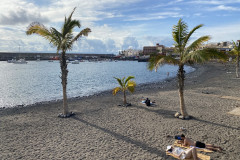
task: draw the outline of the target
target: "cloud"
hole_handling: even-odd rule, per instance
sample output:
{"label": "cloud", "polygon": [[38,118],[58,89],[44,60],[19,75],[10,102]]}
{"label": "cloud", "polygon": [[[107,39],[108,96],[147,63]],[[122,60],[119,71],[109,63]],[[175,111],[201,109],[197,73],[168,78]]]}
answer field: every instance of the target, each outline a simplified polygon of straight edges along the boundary
{"label": "cloud", "polygon": [[106,47],[107,50],[105,51],[108,53],[112,53],[116,52],[117,48],[116,43],[113,39],[109,39],[108,40],[107,39],[105,43]]}
{"label": "cloud", "polygon": [[223,5],[219,5],[219,6],[208,8],[209,11],[240,11],[240,8],[228,6]]}
{"label": "cloud", "polygon": [[234,40],[234,41],[238,40],[240,36],[239,30],[240,26],[240,23],[234,23],[236,24],[221,25],[214,27],[207,27],[207,26],[198,31],[199,32],[195,35],[209,35],[213,38],[209,41],[216,42],[226,41],[230,41]]}
{"label": "cloud", "polygon": [[218,0],[194,0],[196,1],[191,1],[188,3],[201,4],[214,5],[218,5],[224,3]]}
{"label": "cloud", "polygon": [[147,36],[143,37],[144,43],[143,42],[142,46],[154,46],[158,43],[161,45],[167,46],[168,47],[173,45],[173,43],[174,43],[172,38],[170,34],[169,36],[160,36],[162,37],[158,36]]}
{"label": "cloud", "polygon": [[174,17],[182,17],[183,15],[178,12],[160,12],[156,13],[153,13],[141,15],[135,15],[129,16],[129,18],[124,21],[145,21],[150,20],[163,19],[172,17],[176,18]]}
{"label": "cloud", "polygon": [[43,23],[50,21],[45,17],[43,17],[40,13],[34,12],[30,12],[27,10],[20,8],[17,9],[19,10],[10,11],[5,15],[0,15],[0,25],[9,25],[24,24],[31,23],[33,21],[37,21]]}
{"label": "cloud", "polygon": [[136,37],[125,37],[123,42],[122,49],[124,50],[132,48],[133,49],[138,49],[139,47],[138,41],[137,41]]}
{"label": "cloud", "polygon": [[[80,39],[74,46],[71,52],[92,53],[117,53],[118,50],[131,48],[136,49],[140,49],[144,46],[154,45],[158,43],[171,47],[173,43],[171,35],[171,26],[177,22],[178,17],[192,18],[189,24],[194,23],[196,16],[202,21],[206,20],[210,20],[206,18],[217,16],[211,11],[224,11],[232,16],[236,17],[238,12],[239,6],[240,0],[195,0],[191,1],[177,0],[165,1],[165,3],[155,0],[150,3],[146,0],[103,0],[99,1],[91,0],[73,0],[69,1],[63,0],[45,0],[41,1],[35,0],[1,0],[0,11],[0,36],[1,40],[0,45],[0,51],[18,51],[19,43],[21,46],[21,51],[38,52],[56,52],[56,48],[52,48],[46,40],[36,35],[26,36],[25,32],[27,25],[34,21],[39,21],[47,27],[53,27],[59,30],[64,20],[64,17],[70,14],[74,7],[78,7],[77,8],[72,18],[80,20],[82,25],[81,29],[89,27],[92,31],[87,38]],[[203,35],[208,35],[210,32],[214,39],[225,40],[231,40],[235,38],[232,36],[239,37],[239,31],[233,27],[239,28],[238,24],[234,26],[220,26],[215,28],[203,27],[210,30],[205,34],[202,29],[196,33],[197,37]],[[232,24],[230,15],[227,21]],[[204,16],[207,8],[207,12],[208,16]],[[210,25],[215,25],[213,20]],[[226,12],[227,10],[236,12]],[[188,17],[185,15],[192,15]],[[77,31],[75,29],[75,36]],[[222,12],[217,13],[221,14]]]}
{"label": "cloud", "polygon": [[198,4],[214,5],[218,5],[231,4],[240,3],[240,0],[193,0],[195,1],[191,1],[187,3]]}

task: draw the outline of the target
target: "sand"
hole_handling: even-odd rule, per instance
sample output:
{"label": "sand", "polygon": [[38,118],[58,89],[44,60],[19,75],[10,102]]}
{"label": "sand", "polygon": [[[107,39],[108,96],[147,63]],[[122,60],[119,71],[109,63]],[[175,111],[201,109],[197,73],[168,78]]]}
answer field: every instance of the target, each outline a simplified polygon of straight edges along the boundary
{"label": "sand", "polygon": [[[129,107],[122,107],[117,105],[122,103],[123,96],[120,92],[117,96],[112,96],[110,90],[93,96],[71,99],[69,101],[69,109],[77,114],[73,117],[65,119],[56,117],[62,110],[62,105],[61,101],[38,104],[30,106],[7,109],[0,109],[0,160],[24,159],[28,160],[33,159],[97,159],[101,160],[112,159],[142,159],[146,160],[159,159],[174,159],[170,156],[166,156],[165,152],[167,145],[173,144],[175,140],[166,136],[169,135],[175,135],[183,133],[192,139],[220,146],[225,150],[224,152],[202,153],[211,156],[211,159],[233,160],[240,159],[240,116],[227,113],[239,107],[240,107],[240,101],[236,98],[240,98],[240,79],[235,78],[234,66],[230,64],[209,63],[202,67],[196,66],[196,71],[186,76],[185,91],[185,101],[188,112],[193,118],[190,120],[182,120],[174,118],[174,113],[179,110],[179,100],[176,79],[170,79],[163,83],[146,84],[137,86],[136,93],[127,95],[127,101],[133,105]],[[140,103],[142,98],[148,98],[156,102],[156,106],[148,107]],[[186,131],[180,131],[180,127],[184,127]],[[226,98],[226,96],[235,98]]]}

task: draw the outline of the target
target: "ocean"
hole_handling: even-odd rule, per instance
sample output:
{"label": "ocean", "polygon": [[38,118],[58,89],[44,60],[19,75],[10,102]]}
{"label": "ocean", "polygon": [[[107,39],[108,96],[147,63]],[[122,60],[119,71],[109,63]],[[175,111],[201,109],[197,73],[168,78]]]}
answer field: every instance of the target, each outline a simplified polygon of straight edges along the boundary
{"label": "ocean", "polygon": [[[59,61],[50,62],[46,61],[30,61],[26,64],[18,64],[8,63],[2,60],[0,63],[0,108],[6,107],[12,107],[20,105],[27,105],[34,104],[38,102],[51,101],[62,99],[62,89],[60,75],[60,66]],[[87,96],[111,89],[118,86],[117,82],[113,77],[123,78],[121,77],[135,76],[135,80],[137,84],[156,82],[163,81],[167,78],[175,77],[177,72],[178,66],[168,65],[164,65],[158,69],[158,72],[147,70],[147,62],[127,61],[110,62],[104,61],[102,62],[81,62],[78,64],[68,64],[68,71],[69,69],[68,77],[67,92],[68,98]],[[188,73],[194,71],[194,68],[187,66],[185,68],[187,74]]]}

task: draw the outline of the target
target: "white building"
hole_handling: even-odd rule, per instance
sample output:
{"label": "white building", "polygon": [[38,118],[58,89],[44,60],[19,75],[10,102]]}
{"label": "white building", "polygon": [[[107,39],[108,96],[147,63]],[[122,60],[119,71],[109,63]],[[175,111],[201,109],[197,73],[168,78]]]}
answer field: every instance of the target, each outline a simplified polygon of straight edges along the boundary
{"label": "white building", "polygon": [[126,57],[132,57],[139,56],[139,53],[142,51],[133,49],[129,48],[131,49],[129,49],[122,51],[122,54]]}

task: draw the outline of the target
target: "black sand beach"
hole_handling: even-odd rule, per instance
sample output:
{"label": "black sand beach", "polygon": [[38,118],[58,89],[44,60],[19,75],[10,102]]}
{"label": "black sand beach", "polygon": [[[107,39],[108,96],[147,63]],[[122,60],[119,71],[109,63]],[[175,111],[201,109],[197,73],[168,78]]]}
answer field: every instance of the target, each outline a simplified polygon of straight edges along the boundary
{"label": "black sand beach", "polygon": [[[202,153],[211,156],[211,159],[230,160],[235,160],[240,159],[240,116],[229,114],[227,113],[240,106],[240,100],[238,100],[240,90],[239,79],[235,79],[235,72],[233,64],[209,63],[201,67],[196,65],[196,71],[187,75],[185,83],[185,101],[188,112],[193,118],[190,120],[182,120],[174,118],[175,111],[179,111],[179,101],[176,78],[163,83],[148,84],[138,86],[134,94],[128,94],[127,99],[133,106],[123,107],[117,105],[122,103],[122,94],[120,93],[116,96],[112,96],[111,92],[105,92],[92,96],[73,99],[69,100],[69,109],[77,114],[73,117],[65,119],[56,117],[62,110],[62,102],[54,102],[29,106],[25,107],[0,109],[0,159],[5,160],[22,159],[26,160],[35,159],[97,159],[101,160],[112,159],[174,159],[165,154],[166,146],[174,143],[174,139],[168,138],[167,135],[175,135],[183,133],[192,139],[220,146],[225,150],[222,152]],[[148,98],[156,102],[156,106],[148,107],[140,103],[142,98]],[[180,131],[181,126],[185,128],[185,131]]]}

